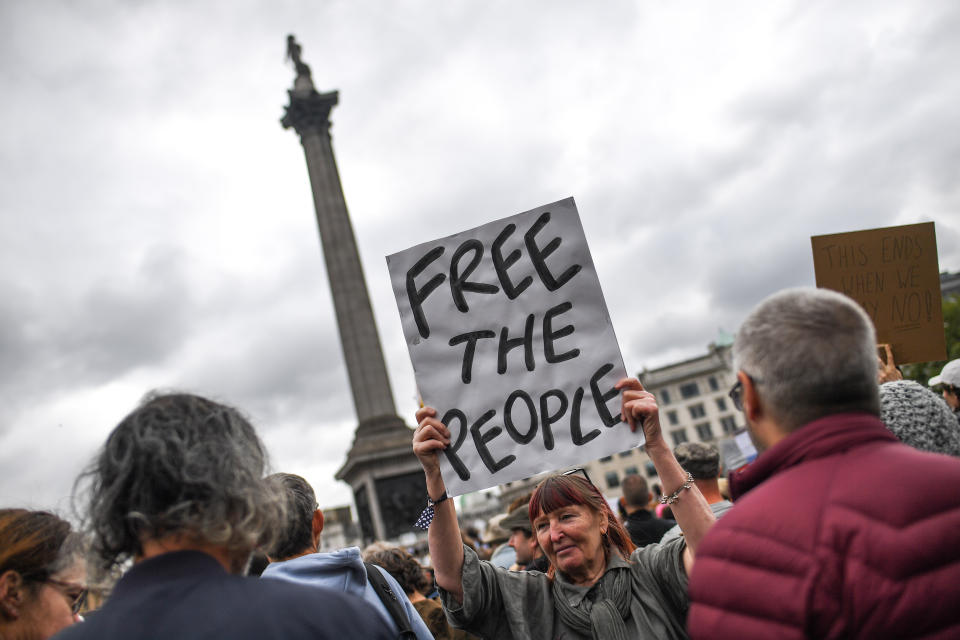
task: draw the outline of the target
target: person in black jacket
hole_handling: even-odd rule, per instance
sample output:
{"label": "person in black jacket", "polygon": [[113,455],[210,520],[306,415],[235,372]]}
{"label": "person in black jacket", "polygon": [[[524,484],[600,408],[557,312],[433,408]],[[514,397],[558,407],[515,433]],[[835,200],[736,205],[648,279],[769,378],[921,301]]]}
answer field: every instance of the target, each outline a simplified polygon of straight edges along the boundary
{"label": "person in black jacket", "polygon": [[113,430],[97,457],[78,482],[87,499],[86,527],[92,540],[93,552],[106,569],[133,560],[133,566],[118,582],[105,605],[83,622],[64,630],[58,639],[191,639],[372,638],[385,639],[393,636],[382,617],[362,599],[331,590],[243,576],[257,543],[269,544],[283,519],[285,501],[265,478],[266,452],[250,423],[235,409],[191,394],[151,395]]}
{"label": "person in black jacket", "polygon": [[655,517],[647,508],[653,497],[643,476],[636,474],[630,474],[625,477],[622,483],[623,499],[623,507],[627,514],[624,520],[624,525],[634,544],[639,548],[659,542],[664,533],[671,529],[676,523],[672,520],[667,520]]}

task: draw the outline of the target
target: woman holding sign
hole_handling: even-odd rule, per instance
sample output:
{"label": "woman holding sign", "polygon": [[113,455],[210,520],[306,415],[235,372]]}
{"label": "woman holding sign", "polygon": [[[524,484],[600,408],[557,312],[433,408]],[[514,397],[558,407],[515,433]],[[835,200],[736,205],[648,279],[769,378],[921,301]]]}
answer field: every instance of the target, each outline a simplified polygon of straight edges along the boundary
{"label": "woman holding sign", "polygon": [[549,640],[557,637],[607,639],[642,637],[673,639],[685,638],[684,621],[687,606],[686,583],[698,543],[715,520],[709,507],[662,437],[656,400],[636,379],[625,378],[616,385],[622,391],[622,416],[633,431],[641,424],[646,440],[646,450],[657,469],[669,503],[685,536],[665,545],[653,545],[637,550],[598,489],[585,479],[574,475],[549,476],[538,485],[528,506],[533,532],[552,565],[548,572],[510,572],[479,560],[474,551],[462,545],[455,510],[446,493],[437,458],[439,452],[450,444],[450,432],[430,406],[419,409],[413,448],[425,471],[427,489],[434,512],[428,535],[429,547],[443,604],[455,625],[483,637],[523,640]]}

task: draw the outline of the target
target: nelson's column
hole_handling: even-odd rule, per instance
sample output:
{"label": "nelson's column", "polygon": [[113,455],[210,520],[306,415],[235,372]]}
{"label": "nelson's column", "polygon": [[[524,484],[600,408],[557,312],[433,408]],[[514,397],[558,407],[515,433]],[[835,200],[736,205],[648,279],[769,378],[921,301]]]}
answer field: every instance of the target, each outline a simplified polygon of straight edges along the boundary
{"label": "nelson's column", "polygon": [[353,443],[346,460],[335,476],[352,487],[364,541],[393,538],[410,531],[426,501],[425,482],[421,468],[412,451],[412,432],[397,415],[359,256],[332,148],[330,133],[330,111],[338,103],[338,91],[320,93],[314,88],[310,68],[301,61],[301,48],[292,35],[287,37],[287,56],[293,63],[297,73],[282,122],[284,128],[295,128],[304,149],[331,292],[358,423]]}

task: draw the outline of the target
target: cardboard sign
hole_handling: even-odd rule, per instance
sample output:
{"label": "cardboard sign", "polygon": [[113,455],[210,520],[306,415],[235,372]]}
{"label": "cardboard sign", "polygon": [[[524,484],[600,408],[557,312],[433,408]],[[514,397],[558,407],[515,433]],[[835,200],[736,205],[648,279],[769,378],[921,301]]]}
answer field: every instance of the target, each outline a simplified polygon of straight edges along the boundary
{"label": "cardboard sign", "polygon": [[934,223],[925,223],[811,237],[817,286],[834,290],[845,294],[858,302],[873,320],[877,333],[878,343],[891,343],[895,363],[900,364],[941,360],[947,359],[942,314],[938,259]]}
{"label": "cardboard sign", "polygon": [[642,432],[632,433],[620,417],[620,398],[613,386],[626,373],[574,201],[570,198],[387,256],[387,263],[422,402],[437,409],[440,419],[451,431],[452,443],[439,458],[448,494],[455,496],[601,457],[642,444]]}

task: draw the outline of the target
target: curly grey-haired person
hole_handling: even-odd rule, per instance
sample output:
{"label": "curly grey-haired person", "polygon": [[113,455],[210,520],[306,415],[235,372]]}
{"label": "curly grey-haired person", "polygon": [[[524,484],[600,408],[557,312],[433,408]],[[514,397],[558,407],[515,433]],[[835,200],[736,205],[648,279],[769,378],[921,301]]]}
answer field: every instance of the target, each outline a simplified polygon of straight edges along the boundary
{"label": "curly grey-haired person", "polygon": [[364,601],[340,593],[241,576],[256,545],[267,542],[283,516],[283,500],[266,480],[267,454],[252,425],[236,409],[193,394],[151,394],[113,430],[97,457],[77,481],[87,504],[85,520],[95,554],[104,566],[116,566],[131,558],[134,566],[121,578],[106,605],[83,624],[70,628],[64,638],[208,638],[389,637],[388,629]]}

